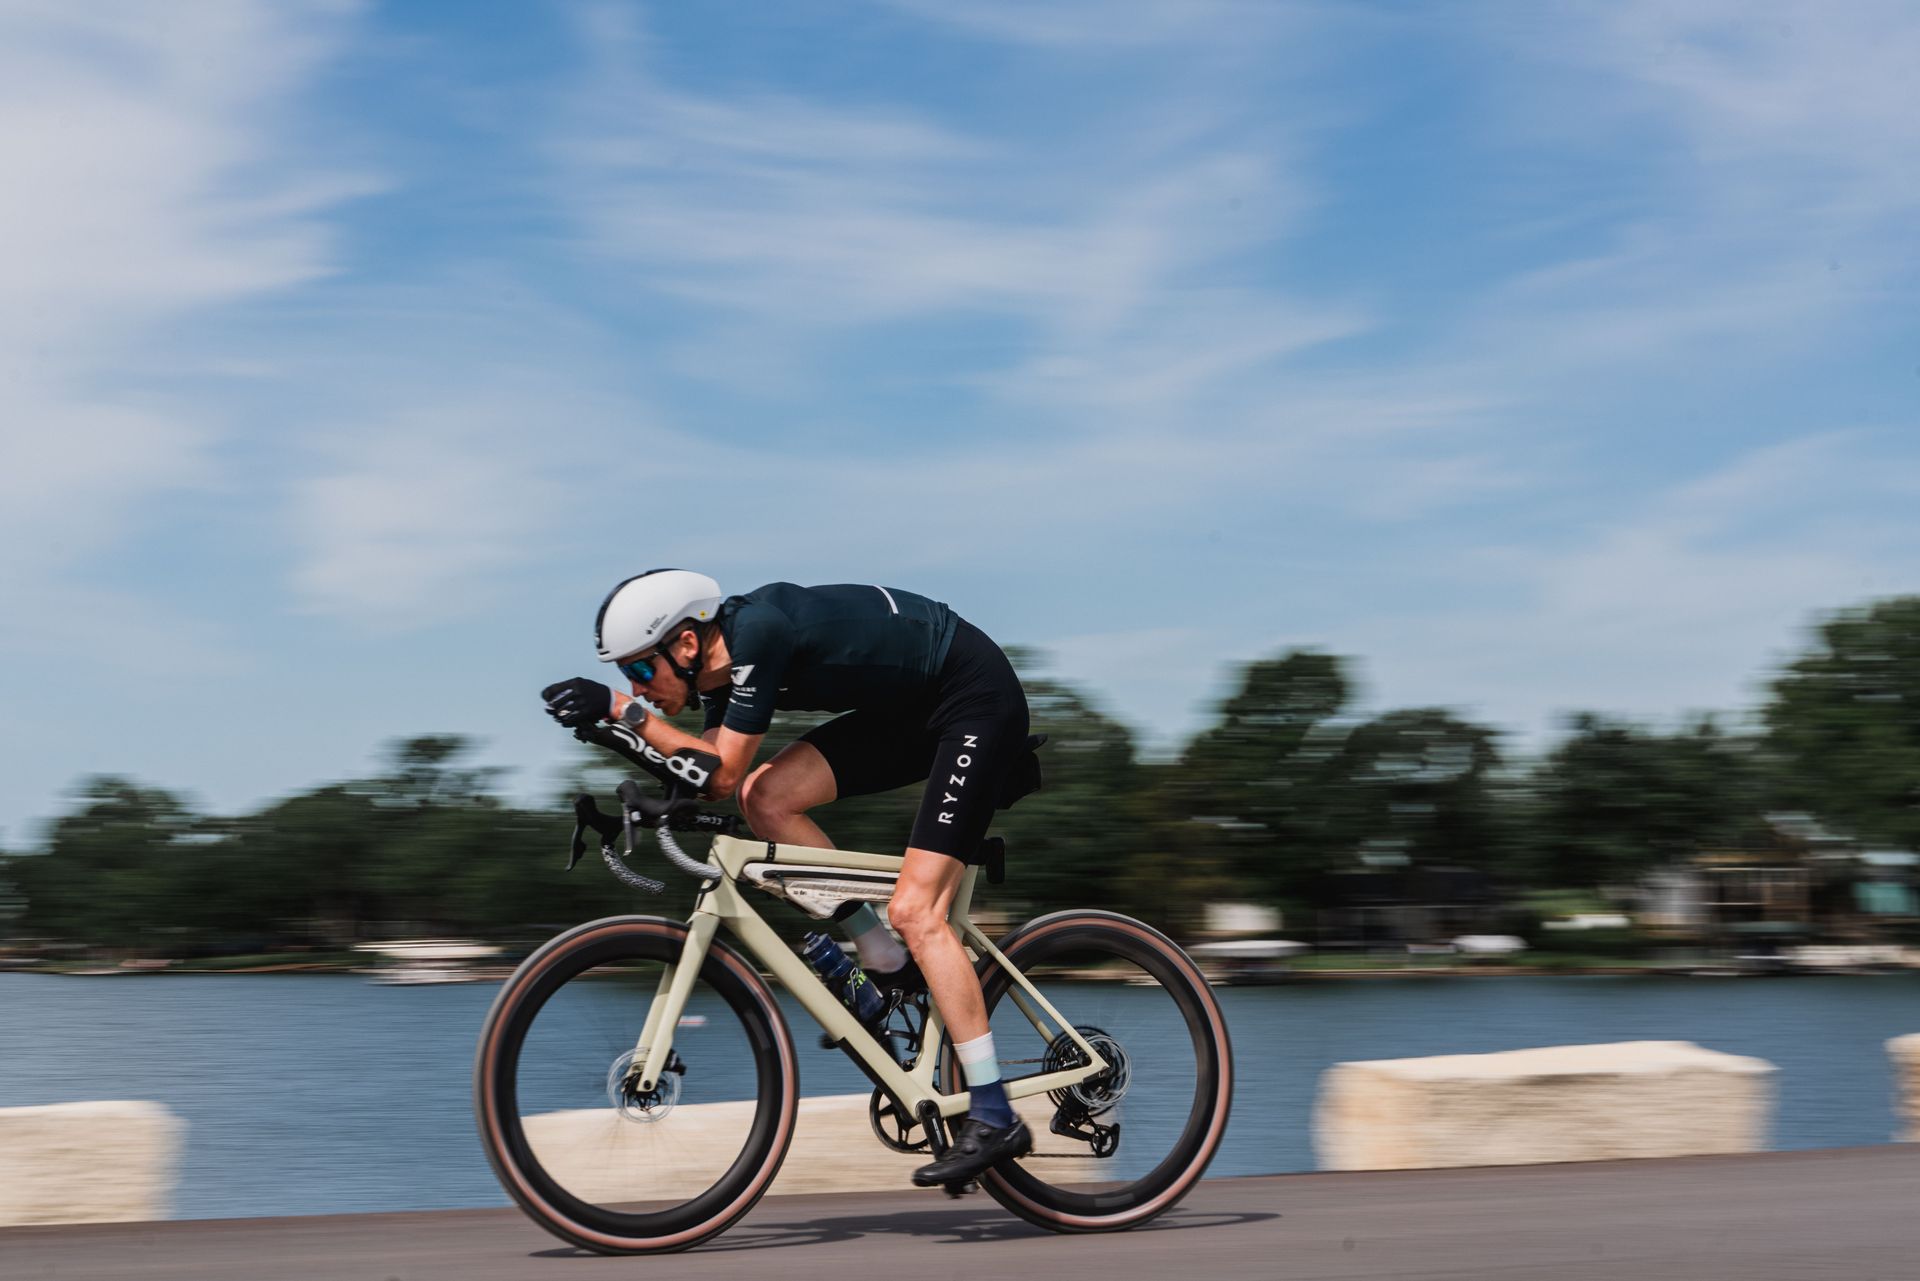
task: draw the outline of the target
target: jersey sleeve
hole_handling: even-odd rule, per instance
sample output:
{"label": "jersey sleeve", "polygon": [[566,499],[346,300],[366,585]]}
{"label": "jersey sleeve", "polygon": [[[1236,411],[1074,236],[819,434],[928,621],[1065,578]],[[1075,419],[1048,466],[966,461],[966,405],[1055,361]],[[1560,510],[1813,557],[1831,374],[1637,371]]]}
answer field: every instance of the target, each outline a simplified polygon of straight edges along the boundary
{"label": "jersey sleeve", "polygon": [[795,642],[794,626],[782,611],[768,606],[749,606],[739,611],[729,641],[731,668],[730,688],[717,692],[725,695],[724,704],[708,706],[707,726],[718,724],[742,734],[765,734],[770,727]]}

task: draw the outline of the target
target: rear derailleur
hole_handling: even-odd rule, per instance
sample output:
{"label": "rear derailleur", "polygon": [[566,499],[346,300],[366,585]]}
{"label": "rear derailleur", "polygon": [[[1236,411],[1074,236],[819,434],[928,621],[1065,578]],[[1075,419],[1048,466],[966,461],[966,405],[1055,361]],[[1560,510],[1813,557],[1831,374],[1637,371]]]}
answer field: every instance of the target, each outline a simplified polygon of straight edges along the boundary
{"label": "rear derailleur", "polygon": [[1085,1110],[1070,1103],[1056,1111],[1049,1127],[1053,1134],[1087,1143],[1094,1158],[1111,1157],[1118,1149],[1121,1128],[1118,1122],[1104,1124],[1093,1119]]}

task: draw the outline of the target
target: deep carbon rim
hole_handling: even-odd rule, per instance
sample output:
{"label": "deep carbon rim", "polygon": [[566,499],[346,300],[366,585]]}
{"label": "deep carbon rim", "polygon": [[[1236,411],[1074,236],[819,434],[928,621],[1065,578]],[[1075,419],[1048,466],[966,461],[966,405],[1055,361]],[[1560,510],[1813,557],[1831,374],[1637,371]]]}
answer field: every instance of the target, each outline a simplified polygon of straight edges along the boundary
{"label": "deep carbon rim", "polygon": [[797,1104],[797,1074],[791,1039],[766,987],[738,955],[717,942],[709,951],[699,979],[723,999],[752,1049],[757,1107],[741,1151],[716,1182],[688,1200],[635,1213],[574,1196],[541,1162],[527,1136],[519,1105],[519,1067],[527,1033],[547,1003],[569,983],[595,967],[626,960],[667,963],[677,962],[686,931],[675,922],[617,918],[584,926],[529,957],[499,994],[485,1027],[476,1064],[476,1105],[484,1147],[505,1189],[530,1216],[561,1238],[602,1253],[648,1253],[684,1249],[721,1231],[750,1209],[770,1184],[790,1143]]}
{"label": "deep carbon rim", "polygon": [[[1086,1193],[1049,1181],[1051,1163],[1043,1159],[1005,1165],[982,1176],[982,1186],[1011,1211],[1032,1222],[1063,1232],[1111,1231],[1139,1225],[1172,1207],[1196,1184],[1217,1151],[1225,1130],[1232,1093],[1231,1051],[1224,1020],[1203,978],[1178,948],[1152,928],[1116,914],[1086,912],[1040,919],[1004,942],[1003,951],[1023,972],[1044,966],[1050,957],[1104,953],[1126,960],[1152,976],[1172,998],[1185,1024],[1196,1070],[1190,1108],[1178,1139],[1150,1170],[1126,1183]],[[1013,985],[1003,971],[989,962],[983,984],[990,1014]],[[1073,1018],[1072,1006],[1062,1003],[1062,1012]]]}

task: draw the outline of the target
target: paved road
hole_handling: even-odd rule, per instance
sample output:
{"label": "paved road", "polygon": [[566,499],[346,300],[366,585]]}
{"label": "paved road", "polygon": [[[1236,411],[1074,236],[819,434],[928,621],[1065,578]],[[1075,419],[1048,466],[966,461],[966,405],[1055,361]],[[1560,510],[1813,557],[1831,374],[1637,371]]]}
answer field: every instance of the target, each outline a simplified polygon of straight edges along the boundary
{"label": "paved road", "polygon": [[764,1275],[777,1281],[864,1278],[1152,1278],[1156,1280],[1359,1278],[1404,1281],[1817,1281],[1915,1281],[1920,1278],[1920,1144],[1734,1157],[1416,1172],[1297,1175],[1208,1181],[1177,1210],[1141,1231],[1108,1236],[1058,1237],[1026,1226],[980,1195],[953,1202],[934,1192],[788,1197],[766,1201],[736,1229],[697,1251],[664,1259],[617,1259],[584,1254],[540,1232],[515,1210],[494,1210],[0,1230],[0,1279],[23,1281],[581,1281],[654,1275],[696,1279]]}

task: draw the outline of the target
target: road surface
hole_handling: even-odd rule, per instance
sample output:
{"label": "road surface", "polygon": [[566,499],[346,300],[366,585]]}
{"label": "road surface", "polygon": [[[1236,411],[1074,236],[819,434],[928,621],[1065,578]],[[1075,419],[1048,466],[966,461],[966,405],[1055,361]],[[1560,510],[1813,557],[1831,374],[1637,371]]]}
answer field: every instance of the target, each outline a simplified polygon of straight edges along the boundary
{"label": "road surface", "polygon": [[0,1229],[0,1277],[10,1281],[590,1281],[653,1275],[683,1279],[763,1276],[775,1281],[983,1278],[1203,1281],[1226,1278],[1428,1281],[1917,1281],[1920,1277],[1920,1144],[1745,1156],[1411,1172],[1331,1173],[1210,1180],[1173,1212],[1140,1231],[1096,1237],[1057,1237],[1015,1220],[982,1194],[952,1202],[936,1191],[770,1198],[730,1232],[691,1253],[661,1258],[609,1258],[582,1253],[543,1233],[515,1209]]}

